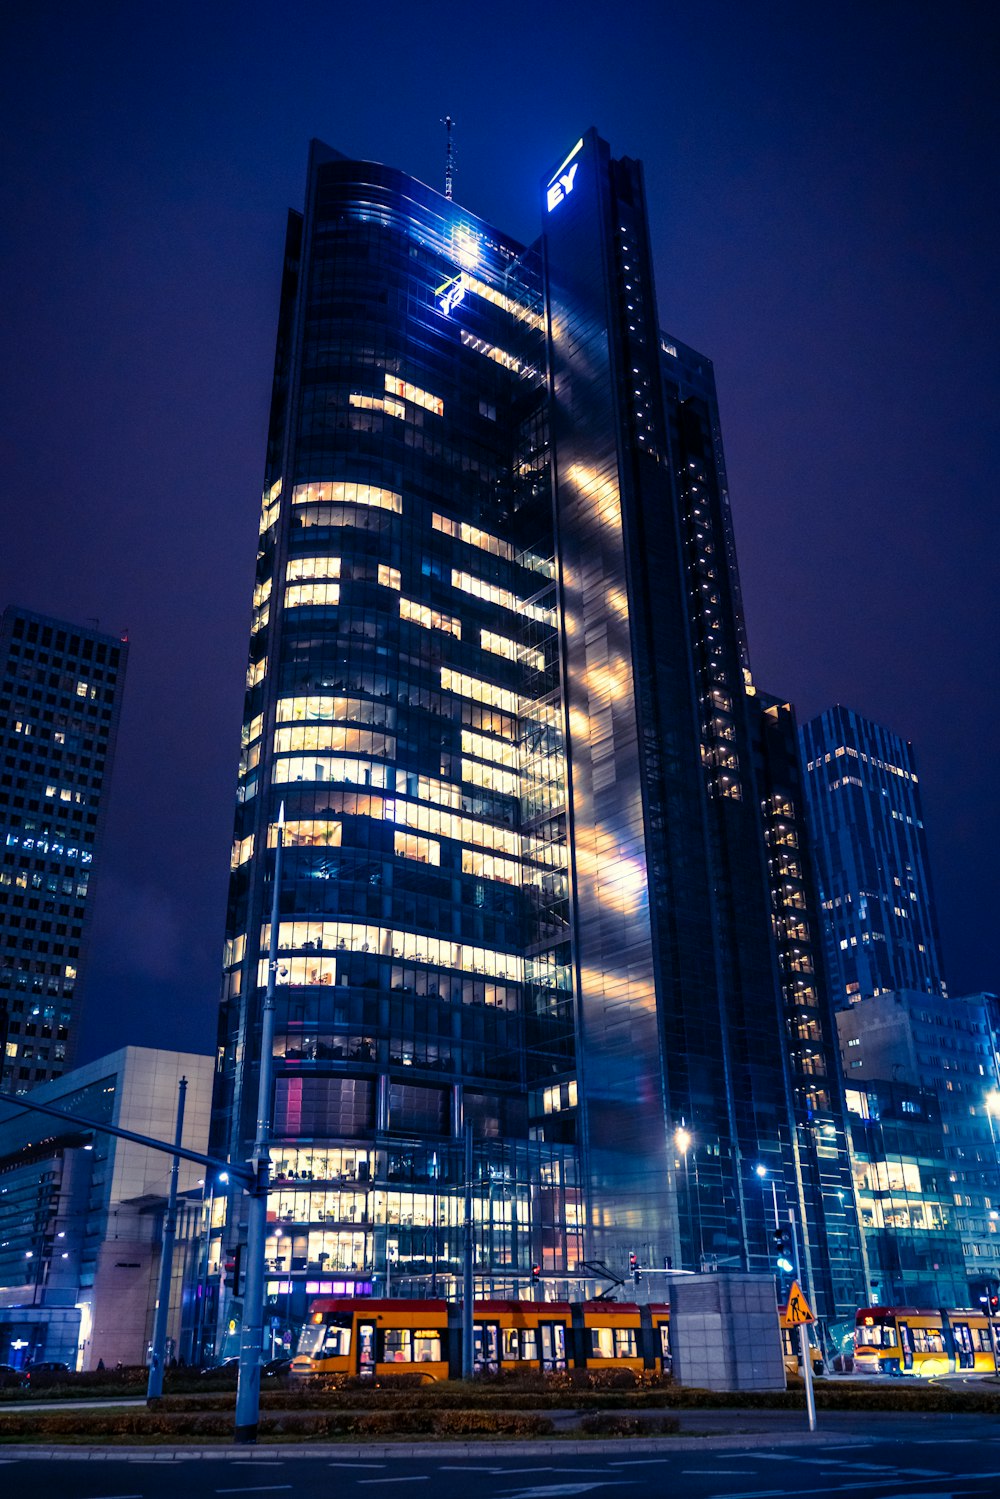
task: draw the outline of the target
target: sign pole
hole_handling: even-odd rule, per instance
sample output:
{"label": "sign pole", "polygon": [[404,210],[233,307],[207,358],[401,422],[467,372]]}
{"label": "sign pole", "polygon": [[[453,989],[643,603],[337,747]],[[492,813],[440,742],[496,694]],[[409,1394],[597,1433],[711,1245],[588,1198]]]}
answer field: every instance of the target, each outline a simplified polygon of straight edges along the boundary
{"label": "sign pole", "polygon": [[810,1432],[814,1432],[816,1428],[816,1411],[813,1384],[813,1374],[811,1356],[811,1349],[808,1334],[808,1325],[804,1322],[799,1325],[800,1349],[803,1367],[808,1425]]}

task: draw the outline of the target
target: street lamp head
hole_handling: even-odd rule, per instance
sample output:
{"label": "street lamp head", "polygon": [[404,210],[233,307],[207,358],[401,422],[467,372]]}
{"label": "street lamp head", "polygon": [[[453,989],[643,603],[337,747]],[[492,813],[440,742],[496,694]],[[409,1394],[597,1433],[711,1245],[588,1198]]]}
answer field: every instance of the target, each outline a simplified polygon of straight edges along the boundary
{"label": "street lamp head", "polygon": [[764,1179],[768,1174],[768,1168],[762,1164],[757,1164],[755,1167],[755,1173],[759,1178]]}
{"label": "street lamp head", "polygon": [[229,1180],[229,1176],[228,1172],[221,1172],[219,1175],[218,1180],[220,1184],[228,1184]]}
{"label": "street lamp head", "polygon": [[674,1141],[678,1149],[682,1154],[686,1154],[692,1142],[692,1138],[691,1134],[685,1127],[681,1126],[675,1130],[674,1137]]}

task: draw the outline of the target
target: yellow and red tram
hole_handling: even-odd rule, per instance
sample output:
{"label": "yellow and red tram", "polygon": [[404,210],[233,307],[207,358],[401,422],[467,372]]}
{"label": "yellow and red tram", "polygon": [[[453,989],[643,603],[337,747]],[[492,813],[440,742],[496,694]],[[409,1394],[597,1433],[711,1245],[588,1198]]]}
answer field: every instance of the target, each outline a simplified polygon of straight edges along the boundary
{"label": "yellow and red tram", "polygon": [[1000,1370],[1000,1317],[972,1309],[925,1309],[914,1307],[874,1306],[857,1311],[853,1367],[857,1373],[901,1375],[906,1374],[929,1377],[952,1373],[995,1374]]}
{"label": "yellow and red tram", "polygon": [[[503,1371],[555,1371],[573,1368],[670,1371],[669,1309],[666,1304],[639,1305],[606,1301],[575,1303],[484,1300],[475,1302],[473,1319],[474,1371],[498,1374]],[[372,1380],[413,1373],[428,1381],[447,1380],[461,1375],[461,1304],[441,1300],[320,1298],[313,1303],[290,1369],[294,1377],[336,1373]]]}

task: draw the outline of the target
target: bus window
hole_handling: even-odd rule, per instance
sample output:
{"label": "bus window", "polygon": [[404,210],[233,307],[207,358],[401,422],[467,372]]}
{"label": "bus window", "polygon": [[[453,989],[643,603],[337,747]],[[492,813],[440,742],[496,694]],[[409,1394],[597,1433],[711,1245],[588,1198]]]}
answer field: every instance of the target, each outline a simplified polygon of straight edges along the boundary
{"label": "bus window", "polygon": [[566,1367],[565,1344],[565,1326],[561,1323],[543,1323],[540,1328],[541,1336],[542,1369],[562,1369]]}
{"label": "bus window", "polygon": [[634,1328],[617,1328],[614,1333],[615,1357],[620,1358],[636,1358],[636,1333]]}
{"label": "bus window", "polygon": [[608,1327],[591,1327],[590,1332],[591,1346],[589,1356],[609,1359],[614,1356],[612,1328]]}
{"label": "bus window", "polygon": [[351,1340],[351,1329],[335,1326],[327,1326],[325,1339],[323,1344],[322,1355],[325,1358],[343,1357],[349,1355]]}
{"label": "bus window", "polygon": [[440,1362],[442,1358],[441,1337],[438,1331],[432,1329],[416,1330],[413,1336],[413,1359],[418,1362]]}
{"label": "bus window", "polygon": [[383,1362],[412,1362],[412,1334],[410,1329],[391,1328],[386,1330],[384,1336],[384,1347]]}
{"label": "bus window", "polygon": [[375,1369],[375,1324],[370,1322],[360,1322],[358,1326],[358,1346],[359,1374],[362,1379],[374,1377]]}
{"label": "bus window", "polygon": [[321,1323],[318,1325],[311,1323],[303,1327],[300,1334],[297,1351],[300,1356],[316,1357],[323,1344],[325,1332],[331,1331]]}
{"label": "bus window", "polygon": [[497,1372],[499,1365],[499,1329],[496,1323],[474,1324],[474,1369],[479,1370],[485,1368],[491,1372]]}

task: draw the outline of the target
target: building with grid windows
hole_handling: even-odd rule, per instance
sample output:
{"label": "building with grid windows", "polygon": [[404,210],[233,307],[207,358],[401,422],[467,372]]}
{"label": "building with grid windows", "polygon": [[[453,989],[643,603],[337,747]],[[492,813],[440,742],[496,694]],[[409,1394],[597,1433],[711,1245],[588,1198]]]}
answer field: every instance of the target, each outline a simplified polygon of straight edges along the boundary
{"label": "building with grid windows", "polygon": [[912,745],[891,731],[842,706],[834,706],[801,728],[809,818],[815,847],[822,902],[828,966],[836,1009],[894,989],[909,989],[940,997],[946,993],[919,784]]}
{"label": "building with grid windows", "polygon": [[[304,213],[289,216],[258,552],[228,919],[215,1122],[216,1147],[244,1159],[252,1143],[278,807],[286,816],[279,942],[268,1301],[280,1317],[320,1290],[455,1294],[460,1283],[464,1131],[472,1127],[476,1284],[496,1294],[576,1294],[595,1281],[595,1261],[624,1274],[634,1254],[649,1290],[661,1268],[771,1270],[772,1212],[794,1216],[807,1288],[826,1318],[852,1317],[865,1292],[826,991],[801,950],[808,912],[799,911],[783,958],[772,936],[779,898],[764,828],[797,765],[785,717],[766,733],[749,672],[711,362],[659,330],[641,168],[588,131],[542,184],[542,237],[528,248],[419,181],[313,143]],[[234,1197],[211,1258],[222,1263],[240,1247],[240,1200]]]}
{"label": "building with grid windows", "polygon": [[3,1047],[0,1092],[20,1092],[60,1076],[70,1067],[78,1029],[81,987],[93,906],[94,881],[107,805],[128,652],[127,640],[9,606],[0,619],[0,1043]]}
{"label": "building with grid windows", "polygon": [[[983,993],[951,998],[934,997],[918,991],[899,990],[867,998],[839,1013],[837,1019],[844,1073],[851,1107],[856,1090],[890,1089],[900,1082],[919,1088],[935,1102],[935,1110],[928,1113],[925,1133],[937,1123],[939,1154],[946,1167],[947,1208],[943,1212],[931,1202],[922,1203],[925,1180],[917,1175],[906,1181],[911,1203],[895,1202],[892,1220],[876,1223],[885,1245],[889,1229],[897,1232],[929,1223],[936,1229],[946,1228],[959,1237],[967,1292],[962,1301],[977,1306],[980,1295],[1000,1293],[1000,1011],[996,995]],[[933,1193],[940,1193],[940,1172],[934,1172]],[[924,1267],[933,1269],[938,1256],[926,1261]],[[866,1239],[870,1231],[861,1207]],[[944,1261],[937,1266],[945,1279]]]}

